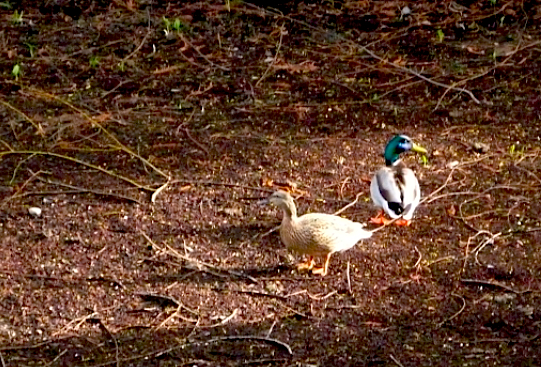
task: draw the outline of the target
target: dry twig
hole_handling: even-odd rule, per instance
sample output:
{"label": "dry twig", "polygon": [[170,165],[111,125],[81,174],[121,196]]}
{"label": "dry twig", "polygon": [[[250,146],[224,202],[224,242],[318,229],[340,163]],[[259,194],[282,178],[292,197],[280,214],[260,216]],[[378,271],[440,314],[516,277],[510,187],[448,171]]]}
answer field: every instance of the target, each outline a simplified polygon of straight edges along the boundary
{"label": "dry twig", "polygon": [[[257,279],[245,274],[239,272],[223,269],[218,268],[210,264],[193,259],[187,256],[181,254],[170,246],[166,244],[166,248],[169,250],[169,254],[171,254],[194,265],[199,271],[206,272],[213,275],[220,277],[224,277],[224,272],[237,277],[249,279],[251,282],[258,283]],[[164,251],[164,249],[157,245],[147,234],[140,230],[141,235],[154,247],[160,251]]]}
{"label": "dry twig", "polygon": [[476,279],[461,279],[461,282],[469,284],[475,284],[494,287],[501,288],[510,292],[518,294],[522,294],[535,292],[539,292],[541,291],[531,290],[518,291],[514,289],[499,282],[493,281],[487,281]]}
{"label": "dry twig", "polygon": [[438,326],[440,327],[444,325],[446,323],[450,321],[458,316],[462,313],[466,306],[466,300],[461,296],[457,294],[453,293],[450,294],[461,299],[462,301],[462,306],[459,311],[458,311],[450,317],[440,323],[439,324]]}
{"label": "dry twig", "polygon": [[289,353],[287,354],[293,355],[293,351],[289,345],[276,339],[266,337],[247,335],[245,336],[227,336],[215,338],[202,342],[207,343],[223,341],[244,340],[255,340],[267,342],[271,344],[274,344],[283,348]]}

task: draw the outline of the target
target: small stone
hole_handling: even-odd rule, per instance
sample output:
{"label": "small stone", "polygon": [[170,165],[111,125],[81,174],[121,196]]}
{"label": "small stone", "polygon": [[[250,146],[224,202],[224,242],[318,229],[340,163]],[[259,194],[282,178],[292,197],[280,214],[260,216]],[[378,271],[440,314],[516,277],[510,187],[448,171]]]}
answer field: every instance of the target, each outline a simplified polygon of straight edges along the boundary
{"label": "small stone", "polygon": [[503,294],[494,296],[494,301],[498,303],[507,303],[516,298],[516,295],[507,293],[505,293]]}
{"label": "small stone", "polygon": [[490,145],[487,144],[482,142],[474,142],[472,145],[473,150],[478,153],[484,154],[487,153],[490,149]]}
{"label": "small stone", "polygon": [[243,212],[241,208],[223,208],[222,211],[223,212],[228,215],[233,216],[242,216],[243,214]]}
{"label": "small stone", "polygon": [[452,161],[447,164],[448,169],[449,168],[453,168],[456,167],[459,163],[459,162],[455,160],[456,161]]}
{"label": "small stone", "polygon": [[42,210],[40,208],[36,207],[30,207],[28,210],[28,212],[31,216],[36,217],[40,217],[42,212]]}
{"label": "small stone", "polygon": [[401,14],[404,16],[410,15],[411,13],[411,9],[407,6],[406,5],[403,9],[402,7]]}
{"label": "small stone", "polygon": [[527,316],[531,316],[533,315],[535,310],[534,307],[530,306],[531,305],[525,306],[519,306],[521,305],[517,306],[517,310],[523,313]]}

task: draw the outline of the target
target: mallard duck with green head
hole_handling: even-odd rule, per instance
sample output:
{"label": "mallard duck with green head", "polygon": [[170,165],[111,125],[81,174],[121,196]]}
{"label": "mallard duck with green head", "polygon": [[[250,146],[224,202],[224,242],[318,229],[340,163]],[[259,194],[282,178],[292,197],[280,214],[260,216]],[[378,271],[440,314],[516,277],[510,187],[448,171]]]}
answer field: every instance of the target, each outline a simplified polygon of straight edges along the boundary
{"label": "mallard duck with green head", "polygon": [[419,204],[421,196],[419,184],[417,179],[414,173],[411,169],[407,168],[400,158],[400,154],[411,151],[423,154],[427,153],[426,149],[414,143],[411,138],[405,135],[396,135],[387,143],[384,154],[386,166],[377,171],[372,180],[370,189],[372,201],[380,208],[379,214],[370,220],[373,223],[382,225],[388,223],[390,220],[384,217],[384,212],[393,219],[397,219],[394,224],[401,226],[406,226],[410,225],[413,214]]}

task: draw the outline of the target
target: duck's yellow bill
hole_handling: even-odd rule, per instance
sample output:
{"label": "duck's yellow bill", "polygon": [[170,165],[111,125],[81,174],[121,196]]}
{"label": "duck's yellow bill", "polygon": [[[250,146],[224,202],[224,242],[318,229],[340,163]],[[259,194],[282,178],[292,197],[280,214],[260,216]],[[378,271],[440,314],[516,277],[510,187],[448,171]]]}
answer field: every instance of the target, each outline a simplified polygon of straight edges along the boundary
{"label": "duck's yellow bill", "polygon": [[421,146],[414,143],[413,142],[412,148],[411,150],[418,153],[425,154],[427,153],[427,150]]}

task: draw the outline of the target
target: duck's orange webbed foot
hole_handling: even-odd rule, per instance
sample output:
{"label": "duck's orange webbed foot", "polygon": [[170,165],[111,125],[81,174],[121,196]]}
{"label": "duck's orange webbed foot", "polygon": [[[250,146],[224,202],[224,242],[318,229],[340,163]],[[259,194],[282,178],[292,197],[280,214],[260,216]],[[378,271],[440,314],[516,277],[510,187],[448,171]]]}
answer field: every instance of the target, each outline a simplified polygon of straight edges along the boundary
{"label": "duck's orange webbed foot", "polygon": [[327,274],[328,270],[329,263],[332,253],[328,253],[323,267],[319,267],[312,269],[312,274],[318,274],[322,276],[324,276]]}
{"label": "duck's orange webbed foot", "polygon": [[384,225],[391,221],[384,217],[384,212],[385,211],[381,210],[376,217],[371,218],[370,221],[371,223],[379,225]]}
{"label": "duck's orange webbed foot", "polygon": [[314,268],[315,264],[315,262],[313,258],[311,257],[306,261],[302,262],[296,265],[297,270],[311,270]]}
{"label": "duck's orange webbed foot", "polygon": [[322,276],[325,276],[327,274],[327,270],[323,267],[316,267],[312,269],[312,274],[318,274]]}
{"label": "duck's orange webbed foot", "polygon": [[397,226],[409,226],[411,224],[411,220],[401,219],[403,218],[396,220],[394,224]]}

